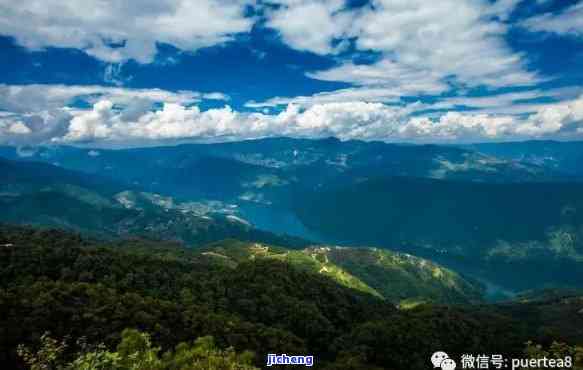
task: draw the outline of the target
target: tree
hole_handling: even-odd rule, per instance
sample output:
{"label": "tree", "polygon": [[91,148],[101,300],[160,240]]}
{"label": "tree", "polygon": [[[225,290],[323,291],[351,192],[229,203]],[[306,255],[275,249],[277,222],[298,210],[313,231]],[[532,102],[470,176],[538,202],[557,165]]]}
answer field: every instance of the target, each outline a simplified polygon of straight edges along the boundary
{"label": "tree", "polygon": [[44,333],[40,339],[40,348],[36,351],[24,345],[19,345],[17,351],[18,355],[22,358],[26,365],[29,366],[30,370],[59,370],[63,368],[59,366],[59,363],[62,359],[64,352],[67,347],[65,341],[59,341],[50,337],[49,333]]}
{"label": "tree", "polygon": [[572,365],[568,367],[574,370],[583,370],[583,347],[579,346],[571,346],[565,343],[558,342],[554,341],[546,350],[542,345],[533,343],[532,341],[526,342],[526,347],[524,353],[528,359],[540,359],[544,358],[551,359],[563,359],[570,358],[572,362]]}
{"label": "tree", "polygon": [[254,354],[249,351],[238,353],[231,347],[224,350],[217,347],[212,336],[207,336],[199,338],[192,343],[181,343],[177,345],[174,351],[169,351],[160,356],[160,348],[152,345],[150,335],[134,329],[124,329],[121,341],[117,347],[117,352],[109,351],[104,344],[100,344],[92,348],[85,344],[83,339],[78,340],[77,344],[82,350],[75,355],[74,361],[67,362],[64,355],[67,345],[65,340],[61,341],[51,338],[47,332],[42,336],[39,349],[35,351],[25,346],[19,346],[18,353],[30,370],[259,370],[253,366]]}

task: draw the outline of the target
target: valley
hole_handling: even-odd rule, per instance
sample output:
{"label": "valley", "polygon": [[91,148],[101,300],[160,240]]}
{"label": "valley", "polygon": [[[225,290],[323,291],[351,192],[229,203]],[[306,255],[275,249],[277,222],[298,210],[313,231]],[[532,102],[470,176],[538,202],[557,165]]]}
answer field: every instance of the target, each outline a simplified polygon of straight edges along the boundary
{"label": "valley", "polygon": [[[27,149],[25,157],[19,148],[0,148],[0,282],[0,324],[0,362],[18,363],[14,349],[19,344],[33,344],[26,334],[40,327],[58,338],[84,336],[92,343],[103,343],[105,349],[135,338],[152,338],[170,359],[192,344],[182,343],[198,333],[212,337],[214,351],[253,352],[257,357],[234,357],[249,365],[261,366],[266,353],[280,350],[319,353],[320,369],[343,369],[350,362],[354,369],[422,368],[428,354],[407,350],[410,346],[445,349],[460,356],[472,342],[474,351],[488,350],[514,357],[524,353],[527,340],[548,345],[554,341],[576,344],[583,340],[580,296],[583,282],[583,184],[574,172],[542,162],[481,153],[470,147],[396,145],[372,142],[280,138],[230,143],[115,150],[53,146]],[[70,357],[85,350],[74,345],[61,355]]]}
{"label": "valley", "polygon": [[[354,141],[272,138],[251,141],[115,150],[56,146],[21,149],[6,147],[0,148],[6,166],[36,166],[47,174],[28,176],[26,167],[19,169],[22,178],[3,178],[0,200],[12,211],[3,216],[4,221],[64,227],[110,237],[137,234],[162,239],[171,239],[195,246],[229,237],[268,242],[293,247],[314,244],[372,247],[406,252],[436,261],[503,291],[516,292],[541,286],[556,287],[581,286],[583,263],[582,185],[571,165],[579,156],[575,143],[487,144],[459,146],[409,145]],[[531,159],[552,150],[564,166]],[[56,205],[69,204],[66,211]],[[42,205],[44,211],[30,209]]]}

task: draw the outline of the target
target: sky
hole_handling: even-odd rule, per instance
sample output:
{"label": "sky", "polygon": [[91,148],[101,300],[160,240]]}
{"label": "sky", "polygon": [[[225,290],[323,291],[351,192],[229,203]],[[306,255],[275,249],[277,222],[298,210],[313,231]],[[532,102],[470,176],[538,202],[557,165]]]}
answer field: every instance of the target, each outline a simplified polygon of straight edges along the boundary
{"label": "sky", "polygon": [[21,146],[57,144],[120,147],[237,140],[278,136],[372,140],[420,143],[460,143],[540,139],[583,140],[583,1],[563,0],[219,0],[146,0],[134,1],[98,0],[0,0],[0,144]]}

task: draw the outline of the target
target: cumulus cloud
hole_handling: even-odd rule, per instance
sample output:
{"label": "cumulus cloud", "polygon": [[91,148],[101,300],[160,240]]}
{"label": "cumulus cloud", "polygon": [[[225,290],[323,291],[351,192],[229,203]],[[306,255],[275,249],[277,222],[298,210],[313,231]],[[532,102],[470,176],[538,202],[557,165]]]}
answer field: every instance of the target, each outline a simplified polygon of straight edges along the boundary
{"label": "cumulus cloud", "polygon": [[[180,141],[224,141],[276,136],[307,137],[323,137],[334,136],[344,140],[352,139],[419,142],[455,142],[536,138],[583,138],[583,96],[566,101],[533,106],[533,113],[528,115],[492,114],[482,111],[445,111],[440,114],[423,115],[421,111],[427,107],[420,103],[387,105],[383,103],[358,101],[322,102],[305,105],[290,103],[282,110],[274,114],[237,111],[228,106],[203,111],[193,100],[191,93],[183,95],[160,91],[126,91],[122,89],[93,96],[88,109],[67,105],[57,107],[55,103],[72,99],[69,95],[55,94],[60,100],[49,94],[46,101],[33,100],[39,107],[30,106],[26,111],[1,112],[0,117],[0,142],[15,145],[57,143],[125,146],[129,143],[170,143]],[[511,101],[537,96],[536,91],[509,93],[502,101]],[[487,98],[476,98],[475,105],[487,106],[494,103]],[[154,97],[161,99],[154,105],[143,102]],[[93,88],[76,87],[78,92],[85,93]],[[53,91],[49,86],[42,86],[43,91]]]}
{"label": "cumulus cloud", "polygon": [[161,110],[148,112],[134,121],[127,121],[113,109],[113,104],[105,99],[96,103],[91,110],[75,113],[70,123],[68,132],[62,137],[53,140],[72,143],[81,142],[116,140],[126,141],[147,140],[206,139],[220,140],[256,138],[269,136],[320,137],[334,136],[344,139],[377,139],[381,137],[389,138],[398,130],[399,126],[406,118],[407,110],[392,108],[379,103],[352,102],[348,103],[332,103],[317,105],[305,110],[296,105],[290,104],[287,109],[275,115],[236,112],[229,107],[201,111],[197,106],[187,107],[171,103],[165,104]]}
{"label": "cumulus cloud", "polygon": [[523,26],[532,31],[539,32],[549,32],[564,35],[583,36],[583,3],[579,3],[573,5],[562,12],[558,14],[549,13],[533,17],[528,19],[522,23]]}
{"label": "cumulus cloud", "polygon": [[[98,114],[104,114],[110,110],[123,121],[134,121],[151,111],[156,104],[177,104],[187,107],[206,99],[219,100],[229,100],[228,96],[219,92],[207,93],[188,91],[173,92],[157,89],[132,89],[92,86],[43,85],[36,84],[28,85],[10,85],[0,84],[0,142],[17,145],[30,143],[35,144],[47,142],[65,136],[71,129],[72,124],[78,125],[76,117],[93,111],[95,124],[105,121],[107,117]],[[95,133],[86,137],[107,137],[103,130],[108,131],[104,125],[95,128]],[[82,109],[77,106],[81,103],[91,106],[92,110]],[[104,102],[108,102],[108,106],[103,106]]]}
{"label": "cumulus cloud", "polygon": [[71,116],[66,110],[56,110],[54,111],[42,111],[33,113],[19,114],[5,114],[0,117],[0,143],[12,145],[22,145],[46,143],[50,142],[54,137],[61,137],[65,135],[67,131]]}
{"label": "cumulus cloud", "polygon": [[511,138],[516,135],[513,129],[517,123],[512,116],[492,116],[485,114],[465,114],[458,112],[449,112],[437,119],[433,119],[426,117],[421,117],[413,118],[406,124],[402,128],[401,133],[403,137],[411,140],[435,142],[444,141],[478,141]]}
{"label": "cumulus cloud", "polygon": [[14,122],[9,125],[8,128],[8,132],[14,134],[22,134],[20,135],[28,134],[32,132],[28,126],[26,126],[23,122],[17,121],[19,122]]}
{"label": "cumulus cloud", "polygon": [[111,102],[101,101],[95,104],[92,110],[81,112],[72,119],[67,134],[55,140],[62,142],[81,142],[106,140],[154,140],[201,139],[222,140],[245,139],[271,136],[316,137],[334,136],[344,140],[352,139],[423,142],[446,142],[498,140],[539,137],[583,136],[583,97],[570,102],[546,106],[525,119],[510,115],[494,115],[483,113],[448,112],[436,118],[411,116],[414,106],[390,106],[380,103],[352,102],[315,104],[305,109],[292,104],[278,114],[248,113],[237,112],[228,107],[201,111],[197,106],[189,107],[168,103],[161,110],[148,112],[134,121],[125,121],[121,115],[113,110]]}
{"label": "cumulus cloud", "polygon": [[579,137],[583,136],[583,96],[578,99],[563,104],[549,105],[530,117],[528,120],[518,125],[516,131],[519,135],[532,136],[557,135],[569,138],[574,137]]}
{"label": "cumulus cloud", "polygon": [[130,59],[143,63],[149,63],[154,60],[157,50],[157,43],[165,43],[187,51],[194,51],[200,48],[220,44],[231,40],[234,34],[249,31],[253,23],[251,19],[245,17],[245,8],[252,1],[240,0],[198,0],[194,1],[182,0],[148,0],[138,1],[86,0],[81,3],[74,0],[24,0],[18,1],[0,0],[0,34],[14,37],[19,44],[31,50],[37,50],[49,47],[75,48],[106,62],[117,63]]}

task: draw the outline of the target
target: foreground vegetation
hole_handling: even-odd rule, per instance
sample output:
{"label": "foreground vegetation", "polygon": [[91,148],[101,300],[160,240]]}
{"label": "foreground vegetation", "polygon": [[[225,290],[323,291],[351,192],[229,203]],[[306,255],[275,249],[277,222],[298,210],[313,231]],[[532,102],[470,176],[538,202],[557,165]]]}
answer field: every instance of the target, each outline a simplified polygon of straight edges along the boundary
{"label": "foreground vegetation", "polygon": [[[267,353],[314,354],[316,369],[426,369],[431,354],[439,348],[456,357],[466,353],[499,353],[509,357],[522,355],[527,341],[531,340],[547,349],[554,342],[583,343],[583,314],[578,313],[583,304],[579,297],[556,297],[495,305],[447,306],[421,305],[409,310],[399,310],[391,303],[376,296],[341,285],[329,277],[276,258],[257,258],[234,263],[216,263],[218,257],[166,244],[138,241],[109,243],[105,245],[68,233],[53,230],[45,231],[25,228],[1,227],[0,232],[0,362],[8,369],[31,368],[46,356],[47,348],[58,352],[58,362],[52,367],[90,369],[83,364],[101,359],[124,369],[158,369],[127,363],[129,353],[136,359],[148,358],[163,369],[197,369],[197,362],[219,361],[209,369],[237,368],[243,366],[264,367]],[[199,354],[201,348],[206,348],[207,358]]]}
{"label": "foreground vegetation", "polygon": [[18,351],[19,355],[32,370],[52,369],[59,370],[117,370],[136,369],[161,370],[259,370],[251,365],[254,354],[248,351],[238,355],[232,348],[222,350],[217,348],[212,337],[208,336],[199,338],[192,343],[181,343],[173,350],[160,354],[160,347],[154,347],[148,334],[140,332],[134,329],[127,329],[122,332],[122,338],[115,351],[110,351],[103,345],[92,346],[85,344],[82,338],[77,342],[81,347],[81,351],[74,355],[72,361],[66,360],[65,351],[68,344],[64,341],[59,341],[46,334],[40,338],[40,346],[36,351],[24,346],[19,346]]}

